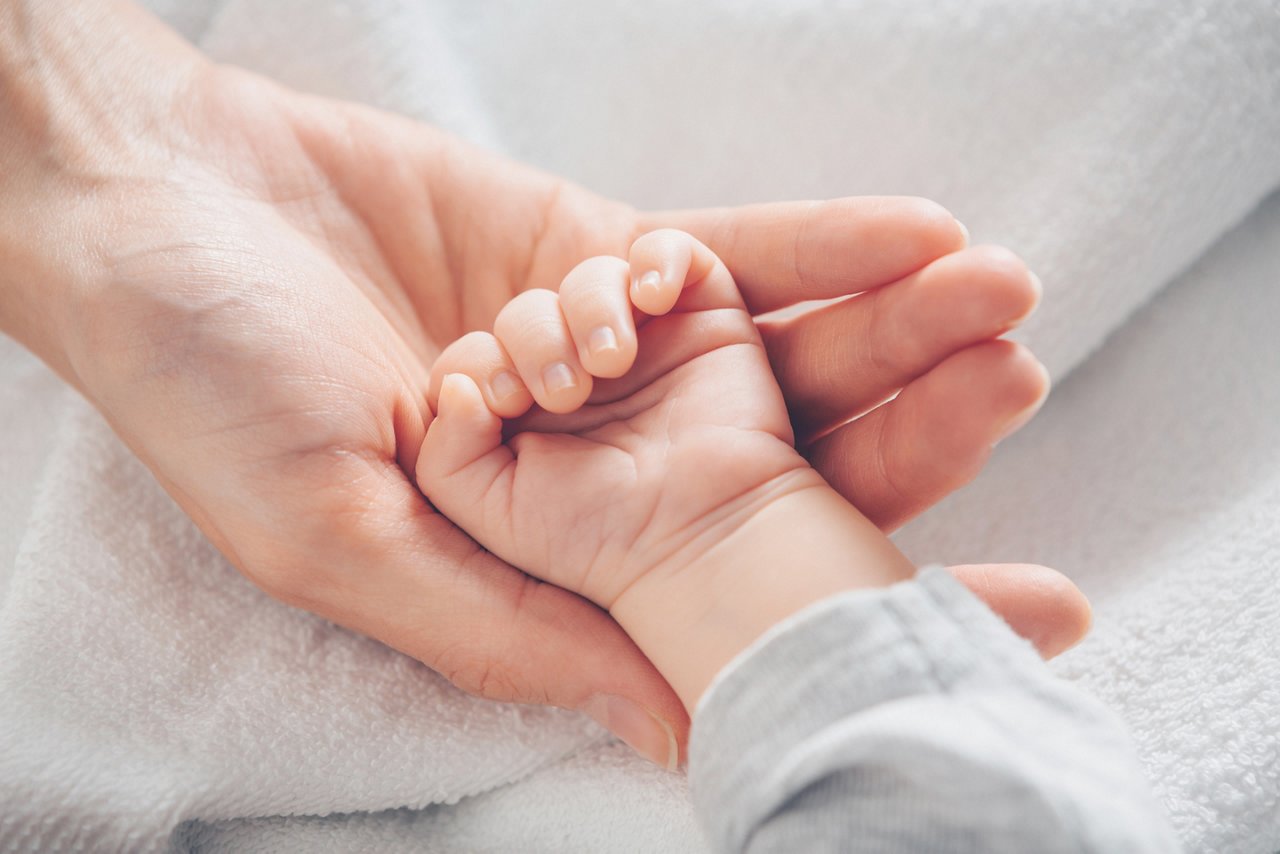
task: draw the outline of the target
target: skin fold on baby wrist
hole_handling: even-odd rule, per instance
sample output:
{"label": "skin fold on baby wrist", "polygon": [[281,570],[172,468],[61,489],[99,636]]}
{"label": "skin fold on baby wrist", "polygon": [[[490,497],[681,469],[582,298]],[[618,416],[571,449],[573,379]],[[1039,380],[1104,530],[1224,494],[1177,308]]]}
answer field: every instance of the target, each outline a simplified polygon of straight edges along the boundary
{"label": "skin fold on baby wrist", "polygon": [[690,713],[715,674],[770,627],[807,606],[842,591],[886,586],[910,577],[915,569],[888,539],[814,474],[815,485],[778,496],[691,564],[673,572],[654,572],[634,584],[612,607],[612,613],[669,680]]}

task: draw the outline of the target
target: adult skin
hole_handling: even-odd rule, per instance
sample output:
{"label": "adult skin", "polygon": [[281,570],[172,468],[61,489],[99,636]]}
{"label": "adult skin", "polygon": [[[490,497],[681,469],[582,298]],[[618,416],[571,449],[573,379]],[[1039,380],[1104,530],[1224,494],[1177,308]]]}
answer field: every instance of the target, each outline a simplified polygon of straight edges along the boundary
{"label": "adult skin", "polygon": [[[688,719],[671,689],[607,613],[564,590],[535,581],[486,553],[423,500],[412,478],[426,422],[429,369],[442,348],[468,331],[488,328],[497,310],[521,289],[553,286],[582,258],[625,253],[635,235],[672,225],[693,232],[724,259],[756,314],[806,300],[871,292],[797,320],[760,322],[807,456],[839,491],[888,531],[975,476],[995,442],[1029,419],[1048,388],[1044,371],[1024,348],[994,339],[1032,310],[1039,291],[1022,262],[1004,249],[966,248],[962,227],[941,207],[918,199],[856,199],[645,215],[397,116],[291,92],[254,75],[213,64],[149,15],[126,2],[0,1],[0,329],[22,342],[93,403],[191,518],[238,569],[272,595],[391,645],[439,671],[463,689],[490,698],[587,710],[644,754],[665,763],[670,733],[683,745]],[[956,573],[1048,656],[1079,640],[1088,622],[1088,607],[1070,582],[1043,567],[955,567]],[[898,397],[858,421],[844,424],[899,391]]]}

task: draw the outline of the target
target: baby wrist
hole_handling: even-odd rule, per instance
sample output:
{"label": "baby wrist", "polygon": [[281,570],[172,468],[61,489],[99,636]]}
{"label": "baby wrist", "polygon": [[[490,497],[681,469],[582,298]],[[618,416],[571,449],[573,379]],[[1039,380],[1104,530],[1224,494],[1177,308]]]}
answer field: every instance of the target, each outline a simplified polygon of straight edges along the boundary
{"label": "baby wrist", "polygon": [[612,605],[613,614],[666,677],[690,711],[717,672],[773,625],[819,600],[847,590],[887,586],[911,576],[915,569],[880,531],[815,475],[815,485],[783,495],[765,506],[687,566],[675,571],[656,570],[638,581]]}

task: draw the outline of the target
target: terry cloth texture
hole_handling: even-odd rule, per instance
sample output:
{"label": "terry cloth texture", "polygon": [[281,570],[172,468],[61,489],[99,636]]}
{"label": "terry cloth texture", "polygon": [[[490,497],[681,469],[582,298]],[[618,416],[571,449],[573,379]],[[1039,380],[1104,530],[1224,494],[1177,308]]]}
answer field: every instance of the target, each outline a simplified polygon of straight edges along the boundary
{"label": "terry cloth texture", "polygon": [[[152,0],[215,59],[244,66],[306,90],[396,109],[638,205],[659,207],[867,193],[924,194],[947,204],[981,242],[1003,242],[1021,253],[1045,281],[1044,305],[1023,334],[1061,384],[1037,422],[1001,447],[979,482],[909,528],[900,540],[917,561],[1035,560],[1067,571],[1094,599],[1097,624],[1091,639],[1055,666],[1126,719],[1151,779],[1187,849],[1273,853],[1280,845],[1279,645],[1280,389],[1275,330],[1280,324],[1280,204],[1272,203],[1222,240],[1280,181],[1280,18],[1273,0],[1136,0],[1127,3],[1023,4],[994,0],[678,3],[379,0]],[[651,770],[579,718],[551,711],[500,707],[463,696],[431,673],[370,641],[272,602],[231,571],[95,414],[7,341],[0,364],[0,783],[0,836],[8,847],[229,850],[701,851],[682,778]]]}

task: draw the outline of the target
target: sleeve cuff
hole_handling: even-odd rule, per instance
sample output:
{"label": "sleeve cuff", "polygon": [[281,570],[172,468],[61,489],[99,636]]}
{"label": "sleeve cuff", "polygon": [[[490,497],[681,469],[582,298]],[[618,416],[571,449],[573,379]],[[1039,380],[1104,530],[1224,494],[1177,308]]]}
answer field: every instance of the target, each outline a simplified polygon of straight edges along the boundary
{"label": "sleeve cuff", "polygon": [[735,849],[747,832],[757,806],[743,802],[744,794],[781,762],[788,751],[806,737],[862,710],[905,697],[948,692],[958,684],[989,679],[1008,682],[1011,670],[1044,669],[1036,651],[945,570],[930,567],[911,580],[882,589],[853,591],[828,598],[801,611],[769,630],[721,671],[708,688],[695,711],[691,740],[690,766],[692,794],[698,812],[714,824],[716,850]]}

